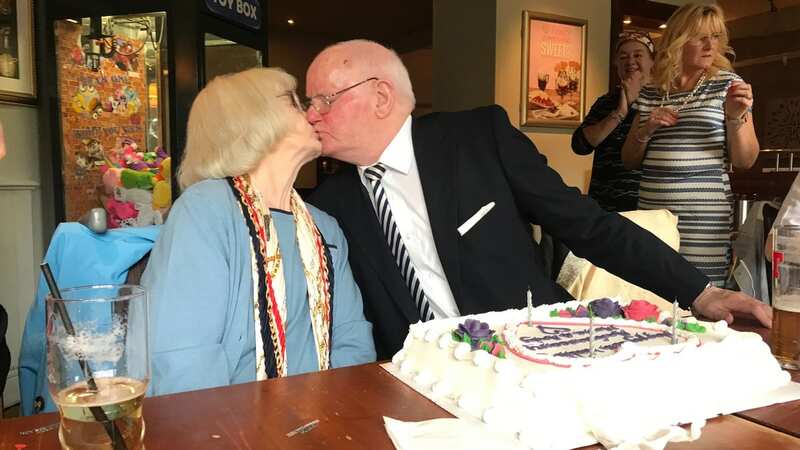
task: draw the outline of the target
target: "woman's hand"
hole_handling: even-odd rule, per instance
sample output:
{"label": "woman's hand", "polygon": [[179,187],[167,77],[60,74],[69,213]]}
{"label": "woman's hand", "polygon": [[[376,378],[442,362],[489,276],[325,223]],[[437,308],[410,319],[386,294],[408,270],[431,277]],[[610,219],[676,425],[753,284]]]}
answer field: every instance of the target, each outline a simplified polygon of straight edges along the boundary
{"label": "woman's hand", "polygon": [[752,106],[753,102],[753,95],[751,85],[740,80],[737,80],[732,82],[728,89],[725,101],[725,112],[728,119],[738,119],[743,117]]}
{"label": "woman's hand", "polygon": [[626,99],[626,111],[629,106],[638,98],[642,85],[642,72],[636,71],[621,81],[623,89]]}
{"label": "woman's hand", "polygon": [[670,108],[660,107],[652,111],[644,128],[648,138],[657,130],[662,127],[674,126],[678,120],[678,112]]}
{"label": "woman's hand", "polygon": [[753,103],[753,95],[751,85],[741,80],[737,80],[732,82],[727,91],[724,107],[724,113],[726,121],[726,135],[728,156],[735,169],[749,169],[755,162],[758,156],[760,148],[755,132],[753,121],[748,119],[750,109]]}

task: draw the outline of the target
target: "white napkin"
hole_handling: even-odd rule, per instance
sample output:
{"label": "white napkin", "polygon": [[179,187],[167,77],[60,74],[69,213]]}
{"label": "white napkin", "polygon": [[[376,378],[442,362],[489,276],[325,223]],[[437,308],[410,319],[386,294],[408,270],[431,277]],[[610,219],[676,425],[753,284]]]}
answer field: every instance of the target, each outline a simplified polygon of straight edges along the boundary
{"label": "white napkin", "polygon": [[622,436],[610,436],[597,433],[595,434],[601,444],[610,450],[663,450],[669,442],[681,442],[694,441],[700,437],[702,428],[706,422],[705,420],[700,420],[692,423],[688,430],[678,426],[672,426],[666,427],[648,436],[639,435],[630,440],[620,442]]}
{"label": "white napkin", "polygon": [[482,422],[471,420],[453,418],[449,419],[436,419],[418,422],[404,422],[384,416],[385,427],[389,436],[397,450],[435,450],[465,448],[483,448],[497,450],[524,450],[528,449],[517,438],[516,433],[500,432],[489,427]]}

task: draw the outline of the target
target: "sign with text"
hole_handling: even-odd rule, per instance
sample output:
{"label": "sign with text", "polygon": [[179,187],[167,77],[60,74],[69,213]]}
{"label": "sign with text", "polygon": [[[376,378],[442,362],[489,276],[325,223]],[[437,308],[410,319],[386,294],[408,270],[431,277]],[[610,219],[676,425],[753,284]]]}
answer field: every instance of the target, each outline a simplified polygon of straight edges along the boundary
{"label": "sign with text", "polygon": [[205,0],[205,3],[211,13],[219,16],[238,24],[257,30],[261,28],[261,20],[262,10],[258,0]]}
{"label": "sign with text", "polygon": [[541,126],[578,127],[584,115],[586,31],[586,21],[549,15],[539,15],[525,11],[523,15],[523,61],[521,111],[521,126]]}

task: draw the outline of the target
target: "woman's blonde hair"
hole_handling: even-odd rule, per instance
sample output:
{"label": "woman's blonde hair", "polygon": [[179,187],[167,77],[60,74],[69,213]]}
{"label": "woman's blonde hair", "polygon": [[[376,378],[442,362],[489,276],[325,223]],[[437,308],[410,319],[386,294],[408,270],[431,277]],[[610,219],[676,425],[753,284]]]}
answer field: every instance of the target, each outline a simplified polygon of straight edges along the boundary
{"label": "woman's blonde hair", "polygon": [[682,70],[683,46],[691,39],[709,33],[719,33],[719,45],[711,67],[708,71],[708,76],[714,76],[719,69],[732,70],[732,66],[725,54],[733,51],[729,46],[729,38],[722,9],[716,4],[689,3],[682,6],[674,12],[667,22],[667,27],[659,42],[653,72],[653,83],[663,92],[673,90]]}
{"label": "woman's blonde hair", "polygon": [[187,141],[182,162],[178,171],[178,181],[182,190],[197,182],[207,179],[242,175],[254,169],[276,142],[282,138],[290,127],[290,116],[287,112],[286,100],[279,98],[282,94],[296,90],[296,79],[279,68],[253,68],[242,72],[216,77],[198,94],[191,107],[187,128]]}

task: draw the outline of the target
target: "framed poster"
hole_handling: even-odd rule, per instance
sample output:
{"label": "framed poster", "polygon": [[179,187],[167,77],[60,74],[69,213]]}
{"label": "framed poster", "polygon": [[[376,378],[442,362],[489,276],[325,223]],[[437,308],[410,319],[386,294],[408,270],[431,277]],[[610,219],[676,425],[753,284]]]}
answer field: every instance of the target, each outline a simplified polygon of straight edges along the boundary
{"label": "framed poster", "polygon": [[0,100],[31,103],[36,99],[34,68],[34,60],[33,9],[32,0],[0,0]]}
{"label": "framed poster", "polygon": [[585,112],[586,48],[587,20],[523,11],[522,75],[521,80],[521,126],[576,127],[582,122]]}

